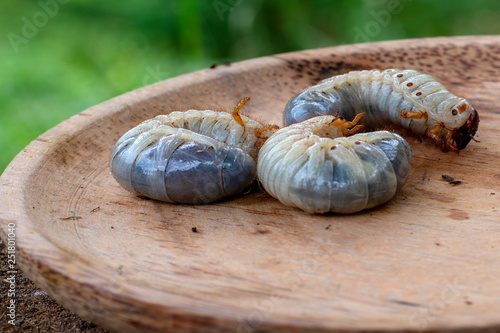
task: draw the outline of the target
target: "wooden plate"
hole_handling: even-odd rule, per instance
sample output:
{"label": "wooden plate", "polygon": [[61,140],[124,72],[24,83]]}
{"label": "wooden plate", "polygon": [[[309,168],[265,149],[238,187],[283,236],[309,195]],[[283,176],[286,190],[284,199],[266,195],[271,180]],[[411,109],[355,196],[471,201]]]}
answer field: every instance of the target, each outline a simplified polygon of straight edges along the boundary
{"label": "wooden plate", "polygon": [[[64,306],[105,327],[122,332],[169,330],[177,332],[200,331],[294,331],[306,329],[329,332],[345,330],[439,330],[500,327],[500,119],[498,92],[500,88],[500,36],[408,40],[334,47],[272,56],[217,67],[163,81],[125,94],[84,111],[41,135],[17,156],[0,179],[1,235],[6,240],[8,223],[16,224],[17,259],[25,273]],[[432,145],[412,140],[414,160],[410,176],[403,190],[386,205],[354,215],[312,215],[284,206],[257,188],[228,201],[202,206],[172,205],[136,197],[120,187],[109,174],[108,160],[115,141],[126,131],[145,119],[174,110],[214,108],[230,110],[245,95],[252,98],[243,110],[261,119],[280,124],[282,111],[288,99],[303,88],[323,78],[358,68],[413,68],[433,75],[455,92],[469,99],[480,113],[478,140],[459,153],[444,153]],[[442,180],[443,173],[463,182],[454,186]]]}

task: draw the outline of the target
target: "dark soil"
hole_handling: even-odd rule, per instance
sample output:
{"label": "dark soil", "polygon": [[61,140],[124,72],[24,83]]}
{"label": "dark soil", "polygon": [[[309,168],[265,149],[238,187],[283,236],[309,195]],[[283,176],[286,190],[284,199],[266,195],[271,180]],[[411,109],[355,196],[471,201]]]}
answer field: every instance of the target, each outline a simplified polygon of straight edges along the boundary
{"label": "dark soil", "polygon": [[[110,332],[90,322],[86,321],[72,312],[64,308],[53,300],[46,292],[40,289],[26,277],[17,265],[12,269],[7,267],[7,250],[4,242],[0,239],[0,260],[2,283],[0,283],[0,319],[0,332],[78,332],[101,333],[106,333]],[[9,323],[8,311],[7,307],[11,299],[8,295],[10,283],[5,280],[8,276],[7,271],[16,271],[15,278],[15,308],[16,314],[15,325]]]}

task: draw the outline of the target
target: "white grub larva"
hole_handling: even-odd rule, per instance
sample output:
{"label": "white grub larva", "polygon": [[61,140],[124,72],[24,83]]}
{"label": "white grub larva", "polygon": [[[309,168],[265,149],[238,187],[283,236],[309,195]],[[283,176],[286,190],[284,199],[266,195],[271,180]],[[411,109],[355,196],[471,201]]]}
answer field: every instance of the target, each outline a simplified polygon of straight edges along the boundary
{"label": "white grub larva", "polygon": [[121,186],[130,191],[150,198],[173,203],[201,204],[218,201],[241,192],[256,179],[256,160],[258,149],[276,127],[266,126],[239,113],[240,108],[250,99],[243,99],[234,110],[233,114],[208,110],[191,110],[183,112],[174,112],[147,120],[125,133],[117,142],[110,158],[110,169],[113,176]]}
{"label": "white grub larva", "polygon": [[286,205],[297,207],[309,213],[323,213],[327,212],[346,213],[353,213],[382,204],[390,200],[403,185],[409,173],[412,157],[412,152],[407,142],[399,135],[384,131],[357,134],[347,137],[343,137],[354,133],[362,127],[356,124],[363,114],[359,114],[351,123],[335,116],[320,116],[280,129],[265,142],[259,153],[258,178],[268,193]]}
{"label": "white grub larva", "polygon": [[364,112],[366,116],[363,121],[366,128],[373,129],[391,125],[401,126],[408,129],[414,133],[431,139],[442,146],[443,150],[455,150],[464,149],[475,134],[478,127],[479,115],[466,99],[456,96],[449,91],[431,75],[420,73],[414,70],[387,69],[383,71],[377,70],[354,71],[327,79],[316,85],[306,89],[291,99],[285,109],[284,116],[284,126],[321,115],[336,114],[351,120],[357,113]]}

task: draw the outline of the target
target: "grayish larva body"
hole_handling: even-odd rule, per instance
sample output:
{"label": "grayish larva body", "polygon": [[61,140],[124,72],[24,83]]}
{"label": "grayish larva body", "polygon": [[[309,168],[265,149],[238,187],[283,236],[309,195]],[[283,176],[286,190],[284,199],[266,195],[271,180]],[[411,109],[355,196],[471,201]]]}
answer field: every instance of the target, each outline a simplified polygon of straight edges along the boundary
{"label": "grayish larva body", "polygon": [[478,114],[466,99],[456,96],[449,91],[431,75],[420,73],[414,70],[387,69],[383,71],[377,70],[354,71],[349,73],[332,77],[306,89],[291,99],[285,109],[283,120],[285,126],[305,120],[320,115],[337,114],[348,119],[353,119],[356,114],[363,112],[367,114],[362,123],[369,129],[379,128],[390,124],[404,127],[419,135],[426,136],[439,143],[446,149],[456,150],[465,148],[476,132],[479,120]]}
{"label": "grayish larva body", "polygon": [[354,125],[334,116],[320,116],[280,129],[264,143],[259,153],[258,178],[268,193],[286,205],[297,207],[309,213],[335,212],[340,213],[353,213],[382,204],[390,200],[406,180],[411,166],[412,152],[407,142],[398,135],[385,131],[357,134],[347,137],[342,136],[356,131],[347,129]]}
{"label": "grayish larva body", "polygon": [[140,124],[123,135],[116,144],[110,160],[110,171],[119,184],[128,190],[155,199],[175,203],[201,204],[220,200],[241,192],[256,178],[256,159],[259,147],[265,139],[265,127],[258,122],[238,114],[239,108],[247,101],[242,101],[233,114],[224,112],[191,110],[183,112],[173,112],[167,115],[161,115]]}

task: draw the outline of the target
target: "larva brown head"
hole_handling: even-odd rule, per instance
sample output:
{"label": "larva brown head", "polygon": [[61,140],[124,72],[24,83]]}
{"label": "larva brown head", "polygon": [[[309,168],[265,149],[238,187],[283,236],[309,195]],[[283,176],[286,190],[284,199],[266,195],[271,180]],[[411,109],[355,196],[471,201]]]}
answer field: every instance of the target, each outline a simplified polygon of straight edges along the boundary
{"label": "larva brown head", "polygon": [[457,146],[458,150],[464,149],[476,133],[478,127],[479,121],[479,116],[476,110],[472,107],[471,113],[469,117],[464,125],[453,132],[452,137]]}

